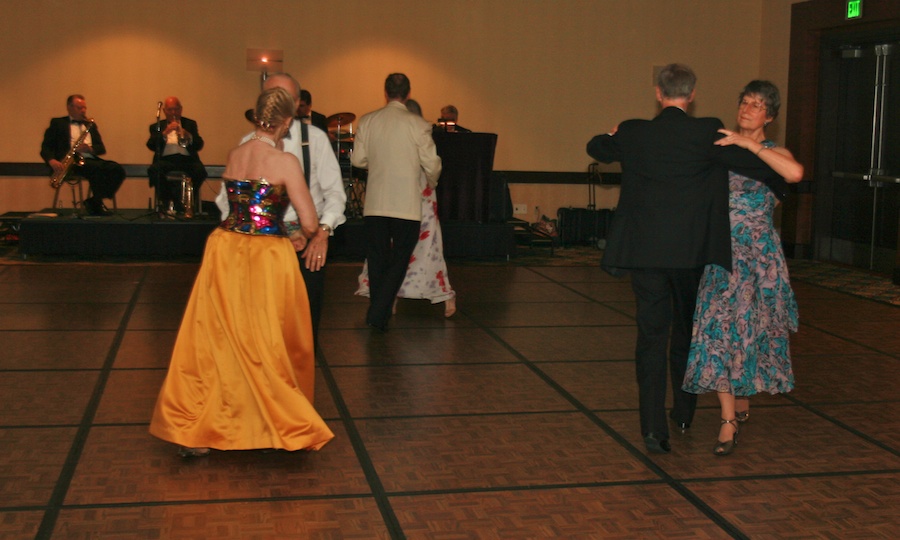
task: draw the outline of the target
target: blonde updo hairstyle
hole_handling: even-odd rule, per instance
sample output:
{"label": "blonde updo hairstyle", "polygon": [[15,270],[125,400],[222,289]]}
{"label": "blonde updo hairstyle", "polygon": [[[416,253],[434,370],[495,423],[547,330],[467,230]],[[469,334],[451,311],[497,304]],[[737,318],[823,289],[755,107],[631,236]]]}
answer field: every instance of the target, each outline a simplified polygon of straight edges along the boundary
{"label": "blonde updo hairstyle", "polygon": [[255,110],[256,126],[266,132],[272,133],[289,118],[293,118],[294,114],[294,101],[290,94],[284,89],[275,87],[262,92],[258,97]]}

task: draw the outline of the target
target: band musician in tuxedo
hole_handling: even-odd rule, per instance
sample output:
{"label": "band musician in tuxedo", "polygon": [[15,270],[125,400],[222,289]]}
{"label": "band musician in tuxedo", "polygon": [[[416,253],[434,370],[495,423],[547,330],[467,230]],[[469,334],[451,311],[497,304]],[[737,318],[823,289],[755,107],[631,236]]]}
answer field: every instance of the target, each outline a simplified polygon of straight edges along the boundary
{"label": "band musician in tuxedo", "polygon": [[312,110],[312,98],[311,93],[307,90],[301,88],[300,95],[300,103],[297,110],[297,118],[306,123],[317,127],[328,134],[328,125],[327,118],[322,114],[316,111]]}
{"label": "band musician in tuxedo", "polygon": [[[89,183],[91,196],[84,200],[84,207],[90,215],[101,216],[113,214],[104,204],[104,199],[112,199],[126,177],[125,169],[116,162],[102,159],[98,156],[106,154],[106,149],[96,124],[92,124],[75,152],[81,156],[83,163],[75,166],[73,173],[86,179]],[[45,131],[40,154],[42,158],[52,169],[54,174],[59,173],[63,168],[63,161],[73,146],[82,136],[90,123],[86,115],[87,109],[85,97],[76,94],[68,97],[66,103],[68,115],[51,119],[49,127]]]}
{"label": "band musician in tuxedo", "polygon": [[159,210],[167,208],[169,203],[173,203],[174,211],[185,212],[181,197],[181,184],[166,180],[166,175],[173,171],[181,171],[190,177],[196,199],[199,195],[199,190],[207,175],[206,170],[197,153],[204,147],[204,142],[199,133],[197,122],[181,115],[183,108],[179,99],[173,96],[166,98],[163,104],[164,118],[149,126],[149,137],[146,143],[147,148],[155,152],[153,162],[148,171],[150,186],[156,188]]}

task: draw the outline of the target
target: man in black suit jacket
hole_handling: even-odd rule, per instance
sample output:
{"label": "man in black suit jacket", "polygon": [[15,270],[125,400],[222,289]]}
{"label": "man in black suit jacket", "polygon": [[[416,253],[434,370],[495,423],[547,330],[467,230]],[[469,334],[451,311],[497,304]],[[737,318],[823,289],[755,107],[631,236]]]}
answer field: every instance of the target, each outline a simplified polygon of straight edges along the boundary
{"label": "man in black suit jacket", "polygon": [[318,112],[312,110],[312,100],[311,93],[307,90],[300,89],[300,103],[297,110],[297,117],[307,123],[317,127],[326,133],[329,133],[328,128],[328,124],[326,116]]}
{"label": "man in black suit jacket", "polygon": [[[84,200],[84,206],[91,215],[108,215],[112,214],[102,201],[106,198],[113,198],[126,176],[124,169],[116,162],[98,158],[107,152],[96,124],[94,124],[77,152],[82,156],[84,163],[72,171],[78,175],[88,180],[92,196]],[[73,145],[83,132],[87,121],[86,113],[87,109],[83,95],[71,95],[66,100],[68,115],[52,119],[44,135],[40,154],[42,158],[56,173],[62,169],[62,161]]]}
{"label": "man in black suit jacket", "polygon": [[441,116],[438,120],[438,122],[434,127],[435,130],[440,130],[448,132],[463,133],[472,133],[472,130],[458,125],[458,117],[459,115],[458,108],[453,105],[447,105],[441,109]]}
{"label": "man in black suit jacket", "polygon": [[673,393],[673,408],[670,415],[682,432],[691,427],[697,396],[681,391],[691,339],[692,323],[698,286],[705,264],[715,264],[731,270],[731,253],[728,202],[728,169],[740,171],[751,177],[761,179],[778,176],[752,153],[734,146],[715,146],[723,122],[714,118],[692,118],[685,113],[694,97],[695,75],[688,66],[671,64],[660,71],[655,94],[663,109],[654,120],[627,120],[610,134],[596,136],[587,145],[587,153],[601,162],[622,162],[622,180],[620,198],[608,235],[601,266],[615,276],[630,272],[637,308],[636,370],[639,389],[641,430],[648,450],[657,453],[670,452],[668,423],[665,416],[666,382],[666,361],[668,357]]}
{"label": "man in black suit jacket", "polygon": [[163,212],[171,201],[176,211],[183,212],[185,209],[182,203],[180,184],[166,181],[166,175],[173,171],[183,171],[191,180],[195,196],[195,201],[199,199],[199,190],[207,175],[205,167],[199,158],[198,152],[204,147],[204,141],[200,135],[196,121],[182,116],[182,105],[177,97],[172,96],[165,99],[163,110],[166,118],[149,126],[149,136],[146,147],[154,152],[153,164],[148,168],[149,185],[156,188],[159,210]]}

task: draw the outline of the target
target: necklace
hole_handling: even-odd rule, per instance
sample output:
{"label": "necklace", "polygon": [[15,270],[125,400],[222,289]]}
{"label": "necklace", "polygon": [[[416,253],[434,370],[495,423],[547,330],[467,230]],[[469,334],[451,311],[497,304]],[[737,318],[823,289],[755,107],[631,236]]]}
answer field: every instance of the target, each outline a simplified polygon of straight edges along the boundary
{"label": "necklace", "polygon": [[270,138],[265,136],[254,135],[252,136],[251,136],[250,140],[258,140],[267,144],[274,148],[276,147],[276,145],[275,141]]}

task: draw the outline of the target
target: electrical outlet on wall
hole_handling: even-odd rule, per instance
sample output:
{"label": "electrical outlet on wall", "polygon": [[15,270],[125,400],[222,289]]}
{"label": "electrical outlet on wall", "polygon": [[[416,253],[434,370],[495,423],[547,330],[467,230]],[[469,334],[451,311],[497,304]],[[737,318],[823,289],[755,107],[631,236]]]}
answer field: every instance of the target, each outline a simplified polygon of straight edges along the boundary
{"label": "electrical outlet on wall", "polygon": [[527,205],[525,204],[515,204],[514,207],[514,214],[517,215],[527,214]]}

